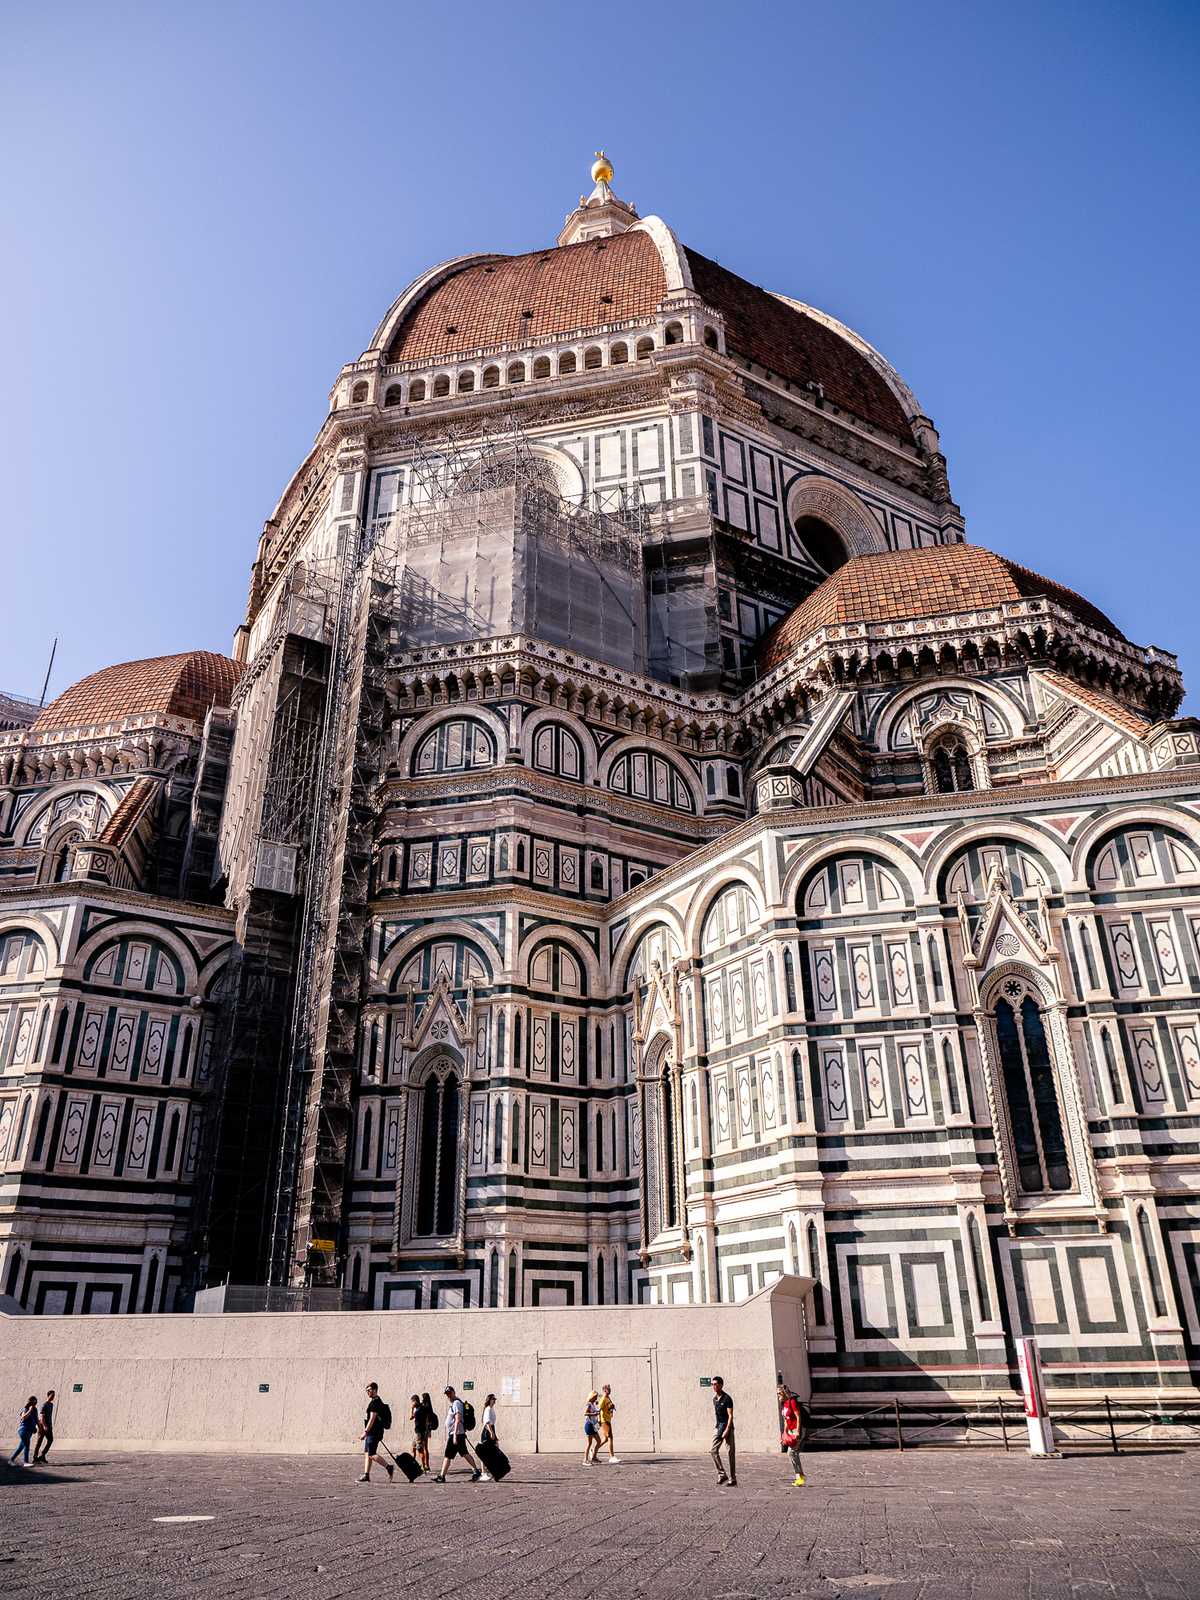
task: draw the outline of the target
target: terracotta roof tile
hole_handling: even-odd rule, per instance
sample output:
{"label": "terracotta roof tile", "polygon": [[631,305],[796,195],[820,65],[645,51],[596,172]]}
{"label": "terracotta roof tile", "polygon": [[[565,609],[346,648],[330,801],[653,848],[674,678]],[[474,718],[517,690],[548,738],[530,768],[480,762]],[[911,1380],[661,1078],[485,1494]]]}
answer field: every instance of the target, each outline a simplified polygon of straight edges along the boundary
{"label": "terracotta roof tile", "polygon": [[67,689],[40,713],[33,727],[36,732],[119,721],[134,716],[156,713],[199,722],[213,704],[228,705],[242,669],[238,663],[215,652],[194,651],[111,666],[92,674]]}
{"label": "terracotta roof tile", "polygon": [[1140,715],[1107,693],[1077,683],[1055,669],[1040,669],[1039,676],[1057,692],[1076,701],[1137,738],[1142,738],[1152,725],[1150,720]]}
{"label": "terracotta roof tile", "polygon": [[603,240],[582,242],[465,267],[444,280],[419,301],[398,329],[387,352],[387,360],[431,361],[501,344],[530,344],[575,330],[652,315],[665,294],[666,282],[659,253],[650,234],[632,230]]}
{"label": "terracotta roof tile", "polygon": [[1122,639],[1112,621],[1077,593],[981,547],[960,543],[854,557],[817,588],[763,638],[759,648],[759,667],[764,673],[781,662],[808,637],[823,627],[922,618],[989,607],[1040,596],[1061,606],[1087,626]]}
{"label": "terracotta roof tile", "polygon": [[826,399],[845,411],[911,444],[912,432],[902,406],[884,378],[858,350],[835,331],[690,248],[686,251],[696,291],[725,319],[727,349],[801,385],[814,382],[822,385]]}

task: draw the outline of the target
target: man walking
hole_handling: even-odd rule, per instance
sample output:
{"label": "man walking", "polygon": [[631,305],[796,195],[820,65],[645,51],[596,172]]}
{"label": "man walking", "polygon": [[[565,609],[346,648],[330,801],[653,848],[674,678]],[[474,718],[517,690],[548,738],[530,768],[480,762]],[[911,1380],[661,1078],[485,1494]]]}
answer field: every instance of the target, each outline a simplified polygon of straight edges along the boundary
{"label": "man walking", "polygon": [[472,1473],[471,1482],[492,1481],[490,1474],[484,1471],[471,1454],[466,1438],[465,1408],[452,1385],[447,1385],[444,1391],[447,1402],[445,1451],[439,1472],[431,1481],[441,1484],[446,1482],[447,1472],[451,1461],[460,1455],[465,1459]]}
{"label": "man walking", "polygon": [[37,1434],[33,1459],[35,1464],[46,1459],[54,1441],[53,1420],[55,1405],[55,1390],[49,1389],[39,1412]]}
{"label": "man walking", "polygon": [[[725,1389],[722,1376],[714,1376],[711,1381],[716,1428],[711,1453],[718,1475],[718,1487],[737,1487],[736,1468],[736,1453],[733,1415],[734,1411],[733,1400]],[[723,1443],[728,1457],[728,1475],[722,1462],[720,1452]]]}
{"label": "man walking", "polygon": [[615,1410],[615,1403],[612,1398],[610,1386],[606,1383],[602,1387],[602,1391],[598,1407],[601,1432],[601,1446],[607,1442],[609,1464],[620,1464],[620,1458],[615,1457],[613,1427],[613,1417]]}
{"label": "man walking", "polygon": [[[363,1443],[364,1449],[364,1469],[358,1481],[369,1482],[371,1467],[377,1463],[377,1455],[384,1433],[391,1422],[390,1409],[380,1396],[377,1383],[371,1382],[366,1387],[368,1402],[364,1419]],[[381,1463],[391,1481],[395,1468],[386,1462]]]}

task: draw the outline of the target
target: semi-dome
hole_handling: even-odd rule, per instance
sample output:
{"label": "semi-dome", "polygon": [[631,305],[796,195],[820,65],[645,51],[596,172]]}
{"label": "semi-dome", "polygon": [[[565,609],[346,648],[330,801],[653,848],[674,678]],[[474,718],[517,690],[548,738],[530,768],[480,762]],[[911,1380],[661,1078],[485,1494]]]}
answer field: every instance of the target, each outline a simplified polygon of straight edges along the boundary
{"label": "semi-dome", "polygon": [[118,664],[93,672],[67,689],[41,711],[32,727],[35,733],[123,721],[133,717],[157,714],[199,723],[212,705],[228,705],[242,670],[238,662],[212,651],[191,651]]}
{"label": "semi-dome", "polygon": [[1033,598],[1043,598],[1062,608],[1083,625],[1122,641],[1124,637],[1106,615],[1077,593],[983,547],[959,543],[852,557],[762,638],[758,655],[759,669],[765,673],[785,660],[803,641],[822,628],[858,624],[878,624],[978,610]]}

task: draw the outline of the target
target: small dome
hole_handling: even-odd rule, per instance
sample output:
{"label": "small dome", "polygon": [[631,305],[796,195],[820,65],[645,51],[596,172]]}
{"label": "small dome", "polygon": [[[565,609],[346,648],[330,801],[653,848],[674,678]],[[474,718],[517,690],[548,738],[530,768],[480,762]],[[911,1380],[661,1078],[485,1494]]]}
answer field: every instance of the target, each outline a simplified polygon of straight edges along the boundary
{"label": "small dome", "polygon": [[124,663],[102,669],[75,683],[41,711],[32,727],[37,732],[119,722],[136,716],[159,714],[200,723],[213,704],[228,705],[243,668],[235,661],[214,652],[194,651]]}
{"label": "small dome", "polygon": [[1032,598],[1043,598],[1065,609],[1083,625],[1118,639],[1125,638],[1110,619],[1080,595],[982,547],[960,543],[852,557],[761,639],[758,656],[759,671],[766,672],[782,662],[811,635],[825,627],[919,619],[986,608]]}

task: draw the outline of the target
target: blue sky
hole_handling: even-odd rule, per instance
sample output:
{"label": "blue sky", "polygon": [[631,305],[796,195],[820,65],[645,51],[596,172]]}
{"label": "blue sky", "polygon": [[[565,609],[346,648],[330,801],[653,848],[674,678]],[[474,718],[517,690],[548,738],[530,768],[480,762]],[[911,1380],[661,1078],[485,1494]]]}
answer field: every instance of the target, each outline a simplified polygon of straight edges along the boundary
{"label": "blue sky", "polygon": [[938,425],[970,536],[1083,591],[1136,640],[1176,650],[1200,697],[1195,496],[1198,423],[1200,208],[1200,8],[1193,3],[967,4],[814,3],[668,6],[306,4],[23,4],[0,2],[0,135],[7,168],[0,224],[0,425],[8,503],[0,538],[0,688],[37,694],[51,637],[61,637],[51,693],[102,664],[190,647],[229,649],[260,528],[321,423],[331,382],[405,283],[432,262],[473,249],[527,250],[552,240],[602,143],[615,161],[617,191],[744,276],[822,307],[856,327],[896,363]]}

